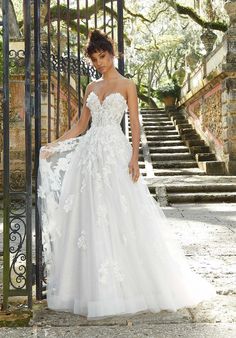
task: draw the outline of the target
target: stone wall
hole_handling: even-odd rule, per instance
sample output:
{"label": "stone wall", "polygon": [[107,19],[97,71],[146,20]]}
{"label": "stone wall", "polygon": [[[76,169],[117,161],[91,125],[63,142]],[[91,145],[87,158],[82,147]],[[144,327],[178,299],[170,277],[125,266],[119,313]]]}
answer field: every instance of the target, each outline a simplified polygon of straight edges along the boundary
{"label": "stone wall", "polygon": [[215,154],[217,159],[225,162],[227,174],[236,175],[236,1],[229,1],[224,5],[230,17],[230,25],[220,44],[206,56],[203,57],[202,64],[189,76],[182,89],[181,94],[181,99],[179,103],[179,108],[185,111],[186,116],[211,149]]}
{"label": "stone wall", "polygon": [[[24,105],[25,93],[25,86],[24,75],[20,74],[10,76],[10,117],[9,115],[10,123],[10,183],[12,188],[16,190],[24,188],[25,182],[25,109]],[[46,73],[41,75],[41,127],[41,135],[42,145],[48,142],[48,82]],[[60,94],[59,135],[63,134],[66,129],[68,129],[68,117],[67,113],[68,109],[68,94],[67,83],[62,77],[61,81]],[[51,86],[50,90],[51,96],[51,140],[56,139],[56,127],[57,87],[57,80],[55,76],[52,76],[51,81]],[[72,124],[76,118],[78,110],[78,104],[77,93],[72,86],[70,89],[70,98],[71,120]],[[3,155],[3,148],[2,137],[0,137],[0,151],[1,155],[0,160],[0,190],[2,190]],[[32,156],[34,161],[34,142],[35,132],[34,119],[32,114]],[[1,130],[0,135],[3,135],[2,114],[2,106],[0,116],[1,116],[0,127]],[[34,163],[32,165],[34,169]]]}
{"label": "stone wall", "polygon": [[215,153],[218,160],[223,160],[223,130],[222,107],[222,87],[221,83],[217,83],[211,90],[205,92],[199,93],[197,97],[193,96],[192,100],[188,101],[185,106],[185,110],[188,116],[190,121],[201,136]]}

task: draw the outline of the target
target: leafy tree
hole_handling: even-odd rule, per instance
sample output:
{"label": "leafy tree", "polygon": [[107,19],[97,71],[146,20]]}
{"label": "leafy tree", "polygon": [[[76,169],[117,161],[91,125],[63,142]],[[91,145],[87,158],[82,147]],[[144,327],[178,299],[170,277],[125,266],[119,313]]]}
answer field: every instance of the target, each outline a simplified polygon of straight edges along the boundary
{"label": "leafy tree", "polygon": [[[143,104],[154,106],[158,103],[156,99],[156,90],[160,84],[168,83],[173,80],[181,84],[185,78],[187,63],[190,55],[193,62],[191,69],[200,61],[204,51],[200,39],[203,27],[215,30],[220,38],[228,26],[227,17],[223,8],[224,0],[162,0],[158,1],[154,0],[145,1],[139,0],[129,0],[124,6],[124,26],[126,75],[134,79],[137,84],[139,96]],[[76,53],[77,47],[77,18],[76,1],[70,1],[70,10],[68,11],[65,0],[61,0],[60,10],[61,26],[61,40],[66,40],[67,19],[69,19],[71,51]],[[17,0],[9,0],[11,23],[11,36],[19,37],[23,35],[23,21],[22,2]],[[81,8],[80,12],[81,28],[81,47],[85,44],[87,29],[84,20],[87,14],[91,20],[90,28],[94,21],[94,4],[89,4],[88,9]],[[56,47],[57,21],[59,13],[56,0],[51,0],[51,7],[50,12],[52,48]],[[46,1],[41,7],[43,28],[47,32],[48,17]],[[98,26],[103,24],[102,16],[103,12],[103,0],[97,0],[97,8]],[[106,0],[106,13],[112,12],[108,4],[109,0]],[[114,18],[118,14],[113,11]],[[109,24],[107,29],[109,33]]]}

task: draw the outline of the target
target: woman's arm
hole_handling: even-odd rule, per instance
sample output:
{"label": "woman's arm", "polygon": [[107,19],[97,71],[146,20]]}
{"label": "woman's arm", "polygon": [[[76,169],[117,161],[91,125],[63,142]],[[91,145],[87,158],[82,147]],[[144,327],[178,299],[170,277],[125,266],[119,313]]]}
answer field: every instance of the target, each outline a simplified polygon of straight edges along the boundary
{"label": "woman's arm", "polygon": [[133,147],[132,156],[129,165],[129,172],[132,176],[132,178],[134,182],[138,180],[140,174],[139,169],[138,163],[139,155],[140,133],[139,113],[138,110],[138,102],[136,86],[132,80],[129,80],[129,83],[127,89],[127,96],[128,106],[130,118],[130,122],[132,137],[132,149]]}
{"label": "woman's arm", "polygon": [[52,142],[53,143],[66,140],[72,138],[79,136],[81,134],[87,129],[89,121],[91,117],[91,114],[89,109],[86,105],[86,101],[89,94],[91,90],[91,84],[89,84],[86,89],[83,101],[83,105],[81,115],[78,121],[67,131],[59,138]]}

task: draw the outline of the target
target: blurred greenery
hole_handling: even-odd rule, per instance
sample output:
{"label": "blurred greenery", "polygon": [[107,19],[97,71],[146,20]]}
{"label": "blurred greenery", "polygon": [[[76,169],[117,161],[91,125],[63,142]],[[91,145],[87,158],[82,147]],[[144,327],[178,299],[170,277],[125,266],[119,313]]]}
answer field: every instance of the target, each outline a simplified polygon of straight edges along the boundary
{"label": "blurred greenery", "polygon": [[[228,17],[224,9],[225,0],[162,0],[158,1],[154,0],[143,1],[139,0],[130,0],[125,2],[124,15],[125,66],[125,75],[135,81],[142,106],[149,105],[154,106],[160,104],[160,89],[173,84],[181,86],[185,80],[188,72],[193,71],[201,61],[205,51],[200,38],[202,31],[201,23],[218,23],[227,28]],[[70,1],[70,36],[71,50],[76,56],[77,48],[77,27],[76,22],[77,14],[76,9],[77,1]],[[10,0],[16,14],[11,19],[18,26],[19,32],[23,37],[23,27],[22,23],[23,17],[22,3],[17,0]],[[57,21],[56,0],[51,0],[51,37],[52,49],[56,47]],[[61,43],[66,51],[66,17],[66,0],[61,0]],[[42,30],[43,34],[47,32],[47,5],[42,3],[41,12]],[[97,1],[98,10],[97,14],[98,26],[102,28],[103,18],[102,1]],[[91,19],[88,27],[94,26],[93,3],[89,1],[88,15]],[[81,20],[82,27],[80,36],[82,51],[86,41],[84,21]],[[221,41],[223,34],[217,27],[214,32],[218,35],[217,44]],[[79,15],[83,18],[86,13],[83,4]],[[0,61],[2,61],[2,41],[0,47]],[[82,84],[84,88],[87,83],[87,79],[82,79]],[[11,71],[17,72],[17,68],[12,68]],[[109,32],[109,24],[106,31]],[[2,69],[0,69],[0,75],[2,75]]]}

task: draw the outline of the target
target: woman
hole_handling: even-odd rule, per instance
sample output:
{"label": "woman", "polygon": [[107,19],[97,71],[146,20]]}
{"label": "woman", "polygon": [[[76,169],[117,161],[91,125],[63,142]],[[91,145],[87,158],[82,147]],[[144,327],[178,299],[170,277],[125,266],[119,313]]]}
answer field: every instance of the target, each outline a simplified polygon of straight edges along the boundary
{"label": "woman", "polygon": [[[105,34],[97,30],[91,33],[86,52],[95,67],[102,75],[100,79],[89,84],[86,90],[82,114],[77,124],[54,143],[41,148],[39,176],[39,205],[41,209],[45,253],[47,261],[48,280],[47,300],[50,309],[68,311],[85,316],[89,319],[97,319],[111,315],[130,314],[146,311],[158,312],[163,309],[174,311],[183,307],[191,307],[215,295],[214,289],[205,281],[191,271],[183,253],[176,241],[161,208],[151,196],[139,171],[138,159],[140,132],[139,125],[137,96],[134,83],[120,75],[114,67],[114,51],[112,42]],[[120,123],[124,113],[128,108],[132,135],[132,147],[121,130]],[[86,130],[91,116],[92,120],[91,128],[82,136],[78,136]]]}

